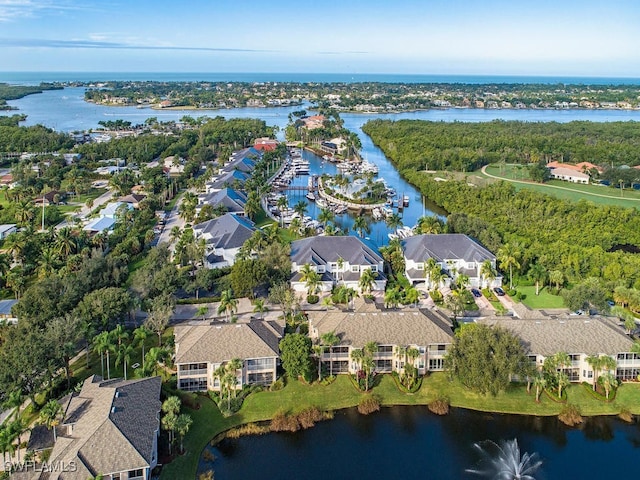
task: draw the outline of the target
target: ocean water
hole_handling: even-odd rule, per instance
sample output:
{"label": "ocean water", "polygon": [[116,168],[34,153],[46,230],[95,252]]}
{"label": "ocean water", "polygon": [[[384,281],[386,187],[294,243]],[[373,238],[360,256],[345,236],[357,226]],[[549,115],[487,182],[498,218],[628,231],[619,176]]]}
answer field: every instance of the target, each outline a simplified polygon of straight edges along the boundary
{"label": "ocean water", "polygon": [[163,81],[260,82],[342,82],[346,83],[367,82],[400,83],[465,83],[470,84],[509,83],[573,84],[614,85],[640,85],[640,78],[623,77],[563,76],[539,76],[447,75],[358,73],[304,73],[232,72],[0,72],[0,82],[31,85],[43,82],[65,82],[124,81]]}

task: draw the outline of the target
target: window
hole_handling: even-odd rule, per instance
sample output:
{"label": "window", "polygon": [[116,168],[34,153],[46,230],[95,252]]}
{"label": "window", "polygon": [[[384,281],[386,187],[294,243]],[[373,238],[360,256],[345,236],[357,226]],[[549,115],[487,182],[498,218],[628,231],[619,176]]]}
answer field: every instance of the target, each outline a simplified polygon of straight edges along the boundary
{"label": "window", "polygon": [[419,270],[424,270],[424,263],[417,263],[416,265],[416,269]]}
{"label": "window", "polygon": [[326,266],[324,265],[319,265],[316,267],[317,273],[325,273],[326,269]]}
{"label": "window", "polygon": [[333,272],[337,271],[337,263],[330,263],[329,266],[329,271]]}
{"label": "window", "polygon": [[371,265],[371,267],[370,268],[372,272],[378,272],[378,266],[376,265]]}
{"label": "window", "polygon": [[351,272],[359,272],[360,270],[360,266],[358,265],[352,265],[351,268]]}
{"label": "window", "polygon": [[[179,389],[187,391],[207,391],[207,377],[198,377],[192,378],[180,379]],[[214,380],[214,386],[216,386],[216,380]]]}
{"label": "window", "polygon": [[442,370],[444,367],[444,359],[442,358],[431,358],[433,359],[429,359],[429,370]]}
{"label": "window", "polygon": [[381,353],[392,353],[393,349],[394,348],[390,345],[380,345],[382,346],[378,346],[378,352]]}
{"label": "window", "polygon": [[142,469],[136,469],[128,472],[128,477],[129,479],[142,478],[144,477],[144,470]]}

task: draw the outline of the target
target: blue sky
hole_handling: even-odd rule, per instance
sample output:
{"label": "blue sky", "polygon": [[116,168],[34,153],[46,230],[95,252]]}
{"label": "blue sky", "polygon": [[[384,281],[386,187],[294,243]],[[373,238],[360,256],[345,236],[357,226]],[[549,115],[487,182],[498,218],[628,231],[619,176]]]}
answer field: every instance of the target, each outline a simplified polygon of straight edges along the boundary
{"label": "blue sky", "polygon": [[0,0],[0,71],[250,72],[295,72],[540,75],[623,76],[640,77],[640,2],[636,0],[535,0],[384,0],[297,0],[256,1],[252,0],[104,0],[99,2],[83,0]]}

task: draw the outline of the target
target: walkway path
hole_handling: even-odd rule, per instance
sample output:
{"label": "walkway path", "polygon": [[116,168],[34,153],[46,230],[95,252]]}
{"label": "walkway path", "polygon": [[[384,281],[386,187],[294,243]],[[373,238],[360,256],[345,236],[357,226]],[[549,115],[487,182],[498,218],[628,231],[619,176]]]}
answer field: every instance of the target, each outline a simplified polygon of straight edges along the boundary
{"label": "walkway path", "polygon": [[490,178],[507,181],[507,182],[538,186],[548,188],[568,191],[574,193],[587,195],[611,199],[640,202],[639,198],[622,197],[618,196],[601,194],[578,190],[567,187],[552,185],[542,184],[530,181],[508,179],[508,178],[496,176],[485,172],[488,165],[484,165],[481,170],[484,175]]}

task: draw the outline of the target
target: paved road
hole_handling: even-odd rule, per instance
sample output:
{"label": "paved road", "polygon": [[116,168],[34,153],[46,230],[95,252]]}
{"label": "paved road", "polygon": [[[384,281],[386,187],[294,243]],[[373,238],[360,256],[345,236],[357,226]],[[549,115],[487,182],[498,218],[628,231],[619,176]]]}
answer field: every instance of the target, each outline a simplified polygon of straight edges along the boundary
{"label": "paved road", "polygon": [[113,190],[107,190],[106,192],[95,199],[91,208],[90,208],[85,204],[82,205],[80,211],[69,216],[62,222],[56,226],[57,231],[58,230],[65,227],[74,225],[73,218],[79,218],[84,221],[89,215],[92,211],[103,205],[107,203],[113,198],[114,194]]}
{"label": "paved road", "polygon": [[184,219],[180,217],[179,210],[184,194],[181,193],[173,208],[168,213],[165,219],[165,225],[158,238],[158,244],[163,243],[167,243],[171,252],[174,250],[174,246],[171,242],[170,234],[172,229],[176,226],[183,230],[185,223]]}

